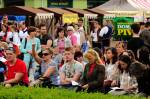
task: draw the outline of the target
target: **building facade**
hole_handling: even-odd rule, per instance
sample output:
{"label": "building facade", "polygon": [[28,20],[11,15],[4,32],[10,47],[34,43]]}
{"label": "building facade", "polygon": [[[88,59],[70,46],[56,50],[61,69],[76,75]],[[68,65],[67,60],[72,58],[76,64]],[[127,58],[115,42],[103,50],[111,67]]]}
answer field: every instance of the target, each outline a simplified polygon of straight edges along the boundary
{"label": "building facade", "polygon": [[87,6],[88,8],[92,8],[100,5],[110,0],[87,0]]}
{"label": "building facade", "polygon": [[4,0],[0,0],[0,8],[3,8],[4,6]]}
{"label": "building facade", "polygon": [[82,9],[91,8],[98,6],[106,2],[107,1],[109,0],[0,0],[0,8],[6,7],[9,6],[27,6],[36,8],[41,7],[50,7],[65,8],[78,8]]}

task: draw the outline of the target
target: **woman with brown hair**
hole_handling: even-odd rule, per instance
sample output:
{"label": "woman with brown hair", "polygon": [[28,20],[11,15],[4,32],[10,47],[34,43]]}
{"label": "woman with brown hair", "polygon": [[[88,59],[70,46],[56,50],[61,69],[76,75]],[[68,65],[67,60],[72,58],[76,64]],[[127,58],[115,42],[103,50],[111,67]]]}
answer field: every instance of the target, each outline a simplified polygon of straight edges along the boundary
{"label": "woman with brown hair", "polygon": [[60,54],[64,53],[65,49],[65,48],[73,46],[72,45],[70,39],[66,38],[65,29],[61,27],[62,28],[58,28],[57,31],[56,38],[53,42],[53,46],[56,47],[58,47],[59,51],[59,53],[62,53]]}
{"label": "woman with brown hair", "polygon": [[83,89],[87,89],[87,92],[93,92],[98,91],[102,92],[104,79],[105,79],[105,68],[104,66],[99,64],[99,60],[100,60],[98,53],[92,49],[91,49],[89,50],[88,50],[86,54],[84,56],[88,61],[88,63],[86,64],[82,80],[81,81],[81,85]]}
{"label": "woman with brown hair", "polygon": [[119,95],[130,94],[134,94],[136,92],[137,88],[137,83],[136,78],[131,76],[129,73],[130,66],[132,62],[131,61],[130,57],[126,55],[121,55],[119,58],[118,62],[118,66],[119,72],[118,77],[116,81],[115,80],[110,84],[113,86],[117,86],[120,88],[111,88],[114,90],[112,90],[108,93],[115,95]]}

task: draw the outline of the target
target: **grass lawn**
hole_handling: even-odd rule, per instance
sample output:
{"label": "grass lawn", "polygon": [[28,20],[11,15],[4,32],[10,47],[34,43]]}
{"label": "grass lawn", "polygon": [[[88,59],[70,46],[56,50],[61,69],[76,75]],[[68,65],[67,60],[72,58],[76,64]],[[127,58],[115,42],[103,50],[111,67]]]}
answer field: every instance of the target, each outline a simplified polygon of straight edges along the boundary
{"label": "grass lawn", "polygon": [[42,88],[24,87],[19,87],[19,86],[11,88],[3,88],[5,87],[0,86],[0,99],[144,99],[146,98],[142,98],[133,96],[116,96],[106,95],[99,93],[84,93],[86,92],[77,93],[73,91],[64,89],[57,89],[59,88],[55,89]]}

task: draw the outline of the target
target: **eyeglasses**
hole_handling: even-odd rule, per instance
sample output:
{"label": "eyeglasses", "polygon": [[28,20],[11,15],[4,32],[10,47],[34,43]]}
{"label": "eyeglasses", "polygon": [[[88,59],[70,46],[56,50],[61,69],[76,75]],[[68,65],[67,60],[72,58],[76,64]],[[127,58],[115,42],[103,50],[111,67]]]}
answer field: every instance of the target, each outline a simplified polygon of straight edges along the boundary
{"label": "eyeglasses", "polygon": [[50,54],[48,53],[42,53],[42,57],[43,55],[46,56]]}

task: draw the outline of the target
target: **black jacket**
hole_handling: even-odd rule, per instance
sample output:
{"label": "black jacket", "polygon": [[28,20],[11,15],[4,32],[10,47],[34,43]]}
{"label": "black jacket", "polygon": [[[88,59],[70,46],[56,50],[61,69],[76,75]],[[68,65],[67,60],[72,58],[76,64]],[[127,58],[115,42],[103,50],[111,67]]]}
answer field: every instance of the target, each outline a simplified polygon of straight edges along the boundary
{"label": "black jacket", "polygon": [[137,79],[138,85],[138,89],[140,93],[143,93],[147,95],[150,95],[150,69],[149,69],[145,70],[145,71],[142,77],[141,77]]}

